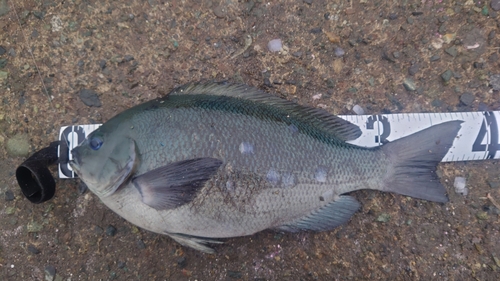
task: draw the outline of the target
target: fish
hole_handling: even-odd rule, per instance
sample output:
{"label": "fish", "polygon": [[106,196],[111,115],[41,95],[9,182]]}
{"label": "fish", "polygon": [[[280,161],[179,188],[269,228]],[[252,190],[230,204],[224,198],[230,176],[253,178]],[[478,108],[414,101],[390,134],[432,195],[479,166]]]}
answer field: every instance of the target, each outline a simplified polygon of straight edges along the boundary
{"label": "fish", "polygon": [[208,253],[215,253],[211,245],[222,243],[221,239],[249,235],[268,229],[290,232],[305,231],[328,231],[348,222],[361,206],[350,193],[357,190],[368,189],[395,193],[420,199],[443,203],[448,201],[447,193],[436,174],[437,165],[448,151],[461,128],[461,121],[450,121],[435,125],[410,135],[374,148],[365,148],[348,143],[362,135],[359,127],[322,109],[303,106],[245,85],[213,82],[198,82],[177,87],[164,97],[152,100],[123,111],[107,121],[71,151],[71,167],[88,187],[106,206],[129,222],[146,230],[169,236],[182,245]]}

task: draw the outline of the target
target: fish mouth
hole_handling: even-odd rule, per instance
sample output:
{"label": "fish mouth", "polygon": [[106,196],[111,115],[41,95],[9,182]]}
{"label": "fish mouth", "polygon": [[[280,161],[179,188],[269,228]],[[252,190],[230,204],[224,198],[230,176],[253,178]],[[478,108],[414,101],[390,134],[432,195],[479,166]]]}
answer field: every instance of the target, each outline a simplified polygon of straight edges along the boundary
{"label": "fish mouth", "polygon": [[79,169],[81,161],[81,159],[80,155],[76,149],[77,148],[75,148],[71,150],[72,159],[68,161],[68,163],[73,170],[74,171],[78,174]]}

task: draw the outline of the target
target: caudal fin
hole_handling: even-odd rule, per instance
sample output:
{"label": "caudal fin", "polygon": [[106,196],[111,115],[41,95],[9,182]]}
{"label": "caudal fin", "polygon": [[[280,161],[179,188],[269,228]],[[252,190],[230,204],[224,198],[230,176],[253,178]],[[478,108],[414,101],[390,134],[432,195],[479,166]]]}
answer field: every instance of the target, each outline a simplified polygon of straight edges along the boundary
{"label": "caudal fin", "polygon": [[408,136],[382,146],[381,150],[392,160],[393,167],[387,176],[386,183],[384,190],[387,191],[436,202],[447,202],[448,198],[444,187],[440,182],[435,172],[437,165],[447,153],[458,133],[461,127],[462,121],[451,121],[436,125]]}

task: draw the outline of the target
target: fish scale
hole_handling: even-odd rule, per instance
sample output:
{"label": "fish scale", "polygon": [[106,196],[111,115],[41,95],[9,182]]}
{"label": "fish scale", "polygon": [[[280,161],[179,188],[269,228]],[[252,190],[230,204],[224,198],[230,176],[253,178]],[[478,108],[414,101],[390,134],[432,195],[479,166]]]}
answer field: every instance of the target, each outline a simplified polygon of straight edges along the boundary
{"label": "fish scale", "polygon": [[211,238],[222,238],[249,235],[268,228],[290,231],[307,230],[321,231],[328,230],[348,221],[360,205],[354,198],[344,194],[361,189],[384,190],[429,200],[443,202],[447,200],[444,189],[434,172],[437,164],[447,152],[460,128],[460,122],[454,121],[437,125],[381,147],[370,149],[355,146],[345,142],[360,136],[359,128],[322,110],[303,107],[244,86],[216,84],[191,84],[174,90],[164,98],[142,104],[117,115],[88,136],[86,140],[72,151],[73,157],[71,166],[94,193],[111,209],[132,223],[154,232],[167,234],[180,243],[207,252],[214,252],[204,244],[214,242]]}

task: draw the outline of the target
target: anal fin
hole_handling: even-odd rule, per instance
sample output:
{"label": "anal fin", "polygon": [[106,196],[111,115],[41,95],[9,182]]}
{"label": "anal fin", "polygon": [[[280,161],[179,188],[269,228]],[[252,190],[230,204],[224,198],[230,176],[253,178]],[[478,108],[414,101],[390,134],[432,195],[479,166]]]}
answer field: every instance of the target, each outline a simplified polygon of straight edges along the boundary
{"label": "anal fin", "polygon": [[342,195],[337,200],[333,201],[322,207],[313,211],[309,214],[298,219],[277,227],[277,229],[284,231],[294,232],[302,230],[321,231],[330,230],[338,226],[347,222],[355,212],[359,209],[360,205],[357,200],[350,196]]}

